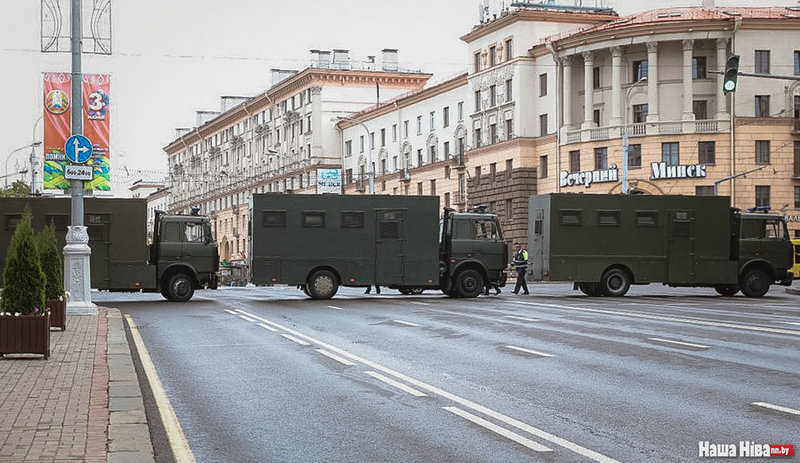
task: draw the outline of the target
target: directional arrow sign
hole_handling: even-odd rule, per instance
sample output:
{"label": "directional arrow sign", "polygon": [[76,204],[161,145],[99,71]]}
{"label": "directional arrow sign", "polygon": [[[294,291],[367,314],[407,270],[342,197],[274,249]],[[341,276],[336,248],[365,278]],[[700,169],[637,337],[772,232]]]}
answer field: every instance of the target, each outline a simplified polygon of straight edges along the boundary
{"label": "directional arrow sign", "polygon": [[92,145],[89,139],[82,135],[73,135],[65,142],[65,153],[67,157],[71,162],[79,164],[85,163],[90,157],[92,153]]}

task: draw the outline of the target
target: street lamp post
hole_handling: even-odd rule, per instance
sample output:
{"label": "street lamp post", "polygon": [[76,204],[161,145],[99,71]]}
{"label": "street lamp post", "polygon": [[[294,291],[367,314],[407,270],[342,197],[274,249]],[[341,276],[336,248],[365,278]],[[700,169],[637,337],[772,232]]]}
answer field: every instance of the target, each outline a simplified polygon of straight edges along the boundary
{"label": "street lamp post", "polygon": [[36,142],[36,129],[39,124],[43,120],[43,116],[40,116],[35,123],[33,129],[33,135],[32,140],[30,160],[31,173],[31,177],[30,194],[37,194],[36,185],[36,175],[38,171],[38,163],[36,158],[35,147],[37,143],[41,145],[41,142]]}
{"label": "street lamp post", "polygon": [[366,124],[358,120],[349,117],[343,116],[338,116],[333,120],[340,121],[344,120],[355,123],[359,125],[365,130],[366,134],[366,142],[369,146],[368,151],[368,157],[369,169],[368,173],[369,181],[369,194],[372,195],[374,194],[374,166],[372,158],[373,145],[370,140],[370,133],[369,129]]}
{"label": "street lamp post", "polygon": [[629,87],[626,93],[623,121],[622,150],[623,157],[622,193],[624,194],[628,194],[628,170],[629,154],[628,131],[628,119],[627,114],[631,90],[637,86],[640,83],[647,80],[647,76],[643,76]]}
{"label": "street lamp post", "polygon": [[33,142],[33,143],[26,145],[11,151],[6,159],[5,164],[4,172],[5,178],[5,188],[8,189],[8,176],[9,178],[8,169],[8,163],[15,153],[29,148],[33,149],[37,146],[41,145],[41,142]]}

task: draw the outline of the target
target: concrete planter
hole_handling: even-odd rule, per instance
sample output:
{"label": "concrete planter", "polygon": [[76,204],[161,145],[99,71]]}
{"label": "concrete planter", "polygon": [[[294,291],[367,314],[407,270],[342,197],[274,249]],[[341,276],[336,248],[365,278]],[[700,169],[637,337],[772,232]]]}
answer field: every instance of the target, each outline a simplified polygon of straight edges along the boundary
{"label": "concrete planter", "polygon": [[42,316],[10,316],[6,315],[0,316],[0,358],[5,354],[27,353],[32,354],[42,354],[45,360],[49,358],[50,350],[50,316],[46,314]]}
{"label": "concrete planter", "polygon": [[66,307],[67,303],[66,298],[63,296],[58,299],[50,299],[45,301],[45,306],[50,312],[50,327],[60,328],[64,332],[66,325]]}

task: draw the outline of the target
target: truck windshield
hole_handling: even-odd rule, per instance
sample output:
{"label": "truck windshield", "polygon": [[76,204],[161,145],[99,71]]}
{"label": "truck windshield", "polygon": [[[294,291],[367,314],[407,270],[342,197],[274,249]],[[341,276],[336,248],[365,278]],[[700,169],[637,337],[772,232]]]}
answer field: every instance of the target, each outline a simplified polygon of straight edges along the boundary
{"label": "truck windshield", "polygon": [[787,229],[783,220],[776,218],[768,218],[766,219],[751,219],[743,221],[741,239],[788,239]]}
{"label": "truck windshield", "polygon": [[497,241],[502,240],[496,221],[493,219],[488,219],[486,220],[475,220],[475,226],[476,230],[475,237],[478,240],[482,240]]}

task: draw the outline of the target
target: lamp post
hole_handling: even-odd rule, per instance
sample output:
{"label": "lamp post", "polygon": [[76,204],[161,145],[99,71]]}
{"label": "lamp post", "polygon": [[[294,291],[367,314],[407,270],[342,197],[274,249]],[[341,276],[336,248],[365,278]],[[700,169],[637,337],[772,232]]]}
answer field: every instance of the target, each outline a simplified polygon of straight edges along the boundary
{"label": "lamp post", "polygon": [[340,121],[344,120],[355,123],[359,125],[365,130],[366,134],[366,141],[369,145],[368,152],[368,157],[369,169],[368,173],[369,183],[369,194],[372,195],[374,194],[374,165],[372,159],[372,155],[373,145],[370,140],[370,133],[369,129],[366,124],[358,120],[349,117],[343,116],[338,116],[333,119],[335,121]]}
{"label": "lamp post", "polygon": [[647,81],[647,76],[643,76],[630,86],[626,92],[625,105],[623,120],[622,151],[623,156],[622,194],[628,194],[628,166],[629,158],[628,129],[627,115],[630,96],[632,89],[642,82]]}
{"label": "lamp post", "polygon": [[[36,129],[39,124],[43,120],[43,116],[40,116],[35,123],[33,128],[33,132],[31,150],[30,160],[31,174],[31,179],[30,192],[32,195],[37,193],[36,186],[36,175],[38,171],[38,165],[35,152],[36,141]],[[42,144],[39,141],[38,144]]]}
{"label": "lamp post", "polygon": [[37,146],[41,145],[41,142],[33,142],[33,143],[26,145],[11,151],[6,159],[5,164],[4,172],[5,178],[5,188],[8,189],[8,176],[9,178],[8,169],[8,163],[14,154],[25,149],[30,148],[32,149]]}

